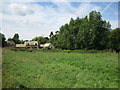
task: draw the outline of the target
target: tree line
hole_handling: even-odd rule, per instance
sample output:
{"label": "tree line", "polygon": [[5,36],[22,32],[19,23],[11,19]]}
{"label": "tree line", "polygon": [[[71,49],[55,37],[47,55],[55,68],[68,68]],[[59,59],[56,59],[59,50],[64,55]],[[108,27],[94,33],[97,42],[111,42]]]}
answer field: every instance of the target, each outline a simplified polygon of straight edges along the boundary
{"label": "tree line", "polygon": [[[112,30],[111,28],[111,24],[105,20],[102,19],[102,16],[100,12],[93,11],[89,13],[90,14],[84,17],[85,18],[81,18],[77,17],[76,19],[71,18],[70,22],[63,25],[59,28],[59,30],[54,33],[52,31],[49,36],[50,37],[43,37],[41,36],[33,38],[31,41],[38,41],[40,45],[41,44],[48,43],[48,42],[53,44],[55,48],[64,49],[72,50],[81,49],[85,50],[84,49],[88,50],[92,49],[99,50],[110,49],[115,50],[120,49],[120,28],[117,28]],[[8,41],[14,41],[15,43],[16,44],[23,43],[28,40],[20,40],[19,38],[19,34],[16,33],[13,37],[14,38],[8,38]],[[0,37],[2,42],[1,43],[2,46],[4,46],[6,38],[5,38],[4,34],[1,34],[0,32]]]}
{"label": "tree line", "polygon": [[120,28],[117,28],[113,30],[111,28],[111,24],[105,20],[102,19],[102,16],[100,12],[93,11],[89,13],[89,15],[82,18],[77,17],[76,19],[71,18],[70,22],[65,24],[66,25],[62,25],[59,30],[55,32],[55,34],[54,35],[52,31],[49,36],[50,36],[50,42],[57,48],[73,50],[76,49],[87,49],[85,50],[92,49],[98,50],[111,49],[120,49]]}
{"label": "tree line", "polygon": [[[12,38],[8,38],[6,41],[6,38],[4,34],[0,33],[0,40],[1,38],[0,42],[1,40],[0,45],[2,47],[8,46],[7,43],[7,41],[11,41],[15,43],[16,44],[24,44],[25,41],[27,41],[29,40],[20,40],[18,32],[17,34],[16,32]],[[44,44],[48,42],[49,42],[49,38],[47,37],[46,37],[38,36],[40,37],[36,37],[29,41],[37,41],[38,41],[39,44]]]}
{"label": "tree line", "polygon": [[[16,44],[18,44],[22,43],[22,40],[19,39],[19,34],[16,33],[13,37],[14,38],[8,38],[8,40],[7,41],[12,41]],[[2,47],[6,46],[7,42],[6,41],[6,38],[4,34],[0,33],[0,40],[1,38],[0,43],[1,48]]]}

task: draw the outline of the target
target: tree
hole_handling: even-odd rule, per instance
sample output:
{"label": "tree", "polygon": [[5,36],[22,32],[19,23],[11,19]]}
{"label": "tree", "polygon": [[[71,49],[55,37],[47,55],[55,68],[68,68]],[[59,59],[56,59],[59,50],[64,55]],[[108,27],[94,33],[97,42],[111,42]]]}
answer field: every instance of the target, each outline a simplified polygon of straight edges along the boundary
{"label": "tree", "polygon": [[16,33],[13,38],[14,39],[19,39],[19,35]]}
{"label": "tree", "polygon": [[[70,36],[69,31],[70,33],[68,24],[64,24],[66,25],[60,27],[60,29],[59,34],[55,34],[54,37],[54,43],[57,45],[55,46],[62,49],[66,49],[70,48]],[[56,40],[57,40],[57,41],[56,42]]]}
{"label": "tree", "polygon": [[5,43],[5,41],[6,39],[4,34],[0,33],[0,46],[4,47]]}
{"label": "tree", "polygon": [[12,39],[15,43],[16,44],[20,44],[19,36],[17,32],[13,37]]}
{"label": "tree", "polygon": [[53,35],[53,32],[51,32],[49,36],[50,37],[54,36]]}
{"label": "tree", "polygon": [[12,38],[8,38],[8,41],[13,41],[13,39]]}
{"label": "tree", "polygon": [[48,42],[50,40],[48,39],[50,38],[46,37],[38,36],[40,37],[36,37],[31,40],[34,41],[38,41],[39,44],[43,44]]}
{"label": "tree", "polygon": [[111,31],[111,47],[114,51],[115,50],[119,49],[120,51],[120,28],[117,28]]}
{"label": "tree", "polygon": [[24,44],[25,41],[24,40],[20,40],[20,43],[23,44]]}
{"label": "tree", "polygon": [[101,12],[92,11],[89,15],[89,21],[90,29],[91,33],[90,31],[91,35],[91,42],[90,40],[91,45],[90,43],[92,49],[95,49],[102,50],[106,48],[108,41],[108,37],[109,39],[108,34],[110,32],[111,24],[110,26],[109,22],[107,22],[103,20],[102,21],[102,17],[100,13]]}
{"label": "tree", "polygon": [[55,47],[63,49],[95,49],[99,50],[108,49],[110,46],[110,33],[111,27],[110,23],[104,20],[102,20],[102,14],[101,16],[100,12],[99,12],[94,11],[90,12],[88,16],[84,16],[86,17],[80,19],[78,16],[76,19],[71,18],[69,23],[66,24],[61,26],[57,34],[56,32],[54,36],[53,33],[50,33],[50,40],[53,45],[55,45]]}
{"label": "tree", "polygon": [[87,15],[86,17],[81,19],[81,26],[79,28],[78,35],[77,33],[77,38],[79,45],[79,49],[89,49],[90,45],[90,28],[88,20],[88,19]]}

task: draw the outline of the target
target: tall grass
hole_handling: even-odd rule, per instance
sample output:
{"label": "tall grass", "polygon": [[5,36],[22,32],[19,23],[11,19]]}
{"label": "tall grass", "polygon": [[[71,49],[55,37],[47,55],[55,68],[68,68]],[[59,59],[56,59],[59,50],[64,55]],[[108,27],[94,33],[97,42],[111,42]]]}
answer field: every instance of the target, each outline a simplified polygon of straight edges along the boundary
{"label": "tall grass", "polygon": [[87,51],[78,50],[74,51],[70,50],[58,51],[59,52],[46,51],[44,52],[40,50],[32,51],[33,52],[19,51],[15,51],[7,49],[3,50],[3,88],[117,88],[118,86],[118,56],[116,53],[112,53],[92,52],[88,53]]}

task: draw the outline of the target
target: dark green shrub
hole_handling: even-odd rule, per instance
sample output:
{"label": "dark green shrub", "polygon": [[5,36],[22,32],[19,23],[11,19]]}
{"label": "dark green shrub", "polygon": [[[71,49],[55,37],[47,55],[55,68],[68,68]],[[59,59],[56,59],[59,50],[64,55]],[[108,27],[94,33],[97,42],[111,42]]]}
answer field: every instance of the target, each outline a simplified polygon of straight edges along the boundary
{"label": "dark green shrub", "polygon": [[18,50],[17,48],[11,48],[11,50],[15,51],[19,51]]}

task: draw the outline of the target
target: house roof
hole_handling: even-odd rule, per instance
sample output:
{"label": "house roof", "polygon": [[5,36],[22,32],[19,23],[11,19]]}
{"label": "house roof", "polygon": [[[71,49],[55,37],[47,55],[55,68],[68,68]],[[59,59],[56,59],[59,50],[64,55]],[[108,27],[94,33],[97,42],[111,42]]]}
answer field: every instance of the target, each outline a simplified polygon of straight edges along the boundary
{"label": "house roof", "polygon": [[44,46],[46,47],[51,45],[51,43],[45,43]]}
{"label": "house roof", "polygon": [[16,43],[13,41],[6,41],[8,42],[6,43],[12,45]]}
{"label": "house roof", "polygon": [[50,43],[46,43],[44,44],[40,44],[40,47],[48,47],[52,44]]}
{"label": "house roof", "polygon": [[24,44],[34,45],[37,44],[38,46],[38,41],[26,41]]}

